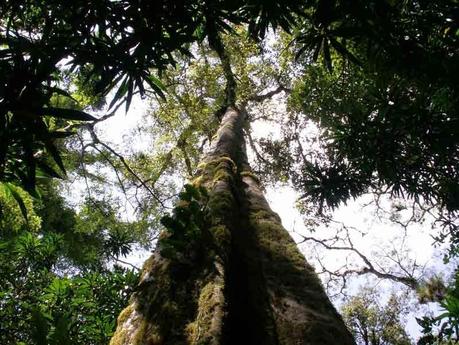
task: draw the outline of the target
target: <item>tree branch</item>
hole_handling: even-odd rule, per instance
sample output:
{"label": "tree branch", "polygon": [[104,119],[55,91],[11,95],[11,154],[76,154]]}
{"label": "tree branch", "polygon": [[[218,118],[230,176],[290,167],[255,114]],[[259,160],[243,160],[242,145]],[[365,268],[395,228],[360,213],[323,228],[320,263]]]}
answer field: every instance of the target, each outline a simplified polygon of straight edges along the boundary
{"label": "tree branch", "polygon": [[291,90],[287,88],[282,85],[279,85],[277,88],[264,94],[258,95],[254,95],[248,98],[248,101],[257,102],[263,102],[263,101],[272,97],[277,94],[281,93],[282,92],[290,92]]}
{"label": "tree branch", "polygon": [[226,110],[229,106],[235,106],[236,102],[236,90],[237,84],[234,75],[232,71],[230,58],[218,33],[213,16],[209,11],[206,15],[206,21],[208,37],[209,46],[216,52],[221,62],[224,74],[226,79],[225,96],[225,101],[220,110],[217,114],[218,117],[222,116],[221,112]]}
{"label": "tree branch", "polygon": [[346,277],[353,274],[359,275],[372,274],[381,279],[388,279],[396,282],[401,283],[414,290],[418,288],[419,284],[417,280],[400,262],[400,260],[396,260],[387,255],[387,257],[396,263],[406,275],[406,276],[396,274],[382,271],[376,268],[369,258],[354,246],[349,233],[349,230],[343,225],[346,232],[345,240],[349,245],[337,245],[336,243],[342,239],[337,235],[328,239],[318,239],[314,237],[310,237],[299,234],[303,240],[299,243],[312,242],[320,245],[329,250],[347,251],[355,253],[363,262],[365,266],[358,269],[349,269],[341,270],[347,266],[347,264],[337,270],[333,271],[326,269],[324,265],[321,264],[324,273],[327,273],[336,277],[340,277],[345,280]]}
{"label": "tree branch", "polygon": [[146,183],[143,179],[138,176],[126,161],[124,157],[109,146],[101,141],[97,136],[95,132],[92,124],[86,126],[88,129],[92,139],[95,144],[99,144],[102,146],[119,159],[122,164],[126,169],[145,189],[163,208],[167,208],[162,201],[153,191]]}

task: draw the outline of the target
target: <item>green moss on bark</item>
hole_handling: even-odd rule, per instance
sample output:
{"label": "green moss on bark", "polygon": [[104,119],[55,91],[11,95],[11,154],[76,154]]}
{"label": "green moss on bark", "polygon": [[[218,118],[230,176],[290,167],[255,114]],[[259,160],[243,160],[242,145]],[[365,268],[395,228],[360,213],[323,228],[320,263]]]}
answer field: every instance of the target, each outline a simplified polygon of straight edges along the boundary
{"label": "green moss on bark", "polygon": [[249,209],[249,221],[254,233],[266,286],[269,292],[270,305],[273,315],[279,345],[302,344],[306,345],[331,344],[353,344],[353,341],[343,322],[326,295],[320,281],[312,268],[306,261],[287,231],[283,228],[277,215],[269,209],[263,208],[263,201],[258,199],[260,194],[254,193]]}
{"label": "green moss on bark", "polygon": [[223,283],[217,280],[217,281],[210,282],[202,288],[199,298],[198,309],[198,313],[194,322],[189,323],[186,328],[189,344],[195,345],[220,344],[221,331],[222,327],[223,313],[222,309],[224,301],[223,289],[224,289]]}
{"label": "green moss on bark", "polygon": [[224,225],[216,225],[218,226],[214,226],[209,230],[212,235],[218,247],[224,248],[228,248],[230,246],[231,242],[231,234],[228,228]]}
{"label": "green moss on bark", "polygon": [[208,204],[210,211],[210,216],[215,217],[219,219],[225,218],[230,211],[231,213],[231,208],[234,202],[234,198],[231,192],[223,189],[211,195]]}

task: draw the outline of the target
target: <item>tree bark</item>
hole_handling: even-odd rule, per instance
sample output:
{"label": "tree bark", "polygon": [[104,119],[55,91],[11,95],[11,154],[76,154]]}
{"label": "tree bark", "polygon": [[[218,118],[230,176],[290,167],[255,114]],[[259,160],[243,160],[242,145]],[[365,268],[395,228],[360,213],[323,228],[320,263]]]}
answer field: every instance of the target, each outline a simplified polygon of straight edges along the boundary
{"label": "tree bark", "polygon": [[[166,255],[160,244],[144,266],[139,285],[128,306],[119,316],[117,328],[110,345],[197,344],[306,345],[354,344],[354,340],[326,295],[322,286],[312,267],[308,265],[292,239],[282,226],[279,217],[271,210],[247,161],[243,133],[244,113],[233,107],[228,107],[211,147],[202,160],[192,184],[196,188],[206,188],[208,196],[198,201],[206,214],[205,221],[200,223],[201,230],[192,232],[194,237],[182,235],[186,243],[175,242],[177,247],[172,255]],[[174,215],[191,214],[186,212],[193,202],[186,198],[179,201]],[[165,231],[162,238],[167,242],[171,232]]]}

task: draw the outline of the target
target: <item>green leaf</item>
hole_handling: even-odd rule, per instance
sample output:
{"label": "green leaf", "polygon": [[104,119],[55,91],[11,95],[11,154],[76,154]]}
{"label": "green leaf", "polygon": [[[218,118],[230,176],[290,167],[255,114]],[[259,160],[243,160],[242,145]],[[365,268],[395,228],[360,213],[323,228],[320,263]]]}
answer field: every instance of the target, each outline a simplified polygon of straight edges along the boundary
{"label": "green leaf", "polygon": [[59,167],[65,176],[66,174],[66,170],[61,157],[58,149],[57,148],[51,140],[47,139],[48,140],[44,140],[45,146],[48,152],[49,152],[53,159]]}
{"label": "green leaf", "polygon": [[58,344],[70,344],[69,329],[71,324],[70,319],[67,315],[63,314],[65,315],[60,315],[57,319],[55,323],[55,328],[52,334],[51,338],[53,343],[57,345]]}
{"label": "green leaf", "polygon": [[309,47],[307,45],[303,45],[298,51],[295,56],[295,60],[297,61],[301,56]]}
{"label": "green leaf", "polygon": [[47,107],[38,110],[38,115],[46,115],[58,118],[69,119],[67,120],[86,121],[94,121],[98,119],[89,114],[85,112],[73,109],[58,108],[52,107]]}
{"label": "green leaf", "polygon": [[327,68],[330,73],[332,72],[333,68],[330,52],[328,39],[325,38],[323,41],[323,46],[324,62]]}
{"label": "green leaf", "polygon": [[[303,53],[307,50],[311,49],[318,46],[319,51],[320,49],[322,38],[321,36],[320,36],[301,35],[303,36],[299,36],[296,40],[300,43],[304,44],[295,55],[295,60],[298,60]],[[318,58],[316,57],[315,56],[314,61]]]}
{"label": "green leaf", "polygon": [[42,176],[57,178],[62,178],[54,169],[45,163],[41,161],[39,161],[37,162],[38,168],[39,166],[38,172],[40,172],[44,175]]}
{"label": "green leaf", "polygon": [[9,182],[0,182],[0,191],[4,194],[6,198],[12,198],[16,201],[25,220],[28,222],[28,214],[26,206],[22,197],[20,194],[19,190],[21,190],[20,187],[16,186],[13,184]]}
{"label": "green leaf", "polygon": [[162,81],[153,75],[149,75],[146,79],[147,82],[152,88],[161,98],[165,99],[165,96],[163,91],[167,91],[165,85],[161,82]]}
{"label": "green leaf", "polygon": [[61,95],[71,99],[76,102],[78,102],[73,96],[66,91],[56,87],[47,87],[47,89],[53,93]]}
{"label": "green leaf", "polygon": [[128,77],[127,75],[126,77],[121,84],[111,102],[109,106],[109,109],[113,109],[112,108],[118,101],[120,99],[127,93],[128,89],[127,85]]}
{"label": "green leaf", "polygon": [[351,53],[350,54],[349,50],[344,47],[341,43],[336,40],[332,38],[331,37],[330,42],[331,44],[334,49],[344,57],[356,64],[356,65],[361,66],[361,62]]}
{"label": "green leaf", "polygon": [[124,111],[128,112],[132,100],[134,88],[133,85],[133,80],[134,79],[130,78],[128,80],[126,103],[126,110]]}
{"label": "green leaf", "polygon": [[323,44],[323,40],[324,40],[321,36],[317,41],[316,47],[313,54],[313,58],[312,58],[314,62],[316,62],[318,58],[320,52]]}
{"label": "green leaf", "polygon": [[193,34],[197,38],[198,42],[202,42],[206,36],[205,26],[203,25],[198,25]]}

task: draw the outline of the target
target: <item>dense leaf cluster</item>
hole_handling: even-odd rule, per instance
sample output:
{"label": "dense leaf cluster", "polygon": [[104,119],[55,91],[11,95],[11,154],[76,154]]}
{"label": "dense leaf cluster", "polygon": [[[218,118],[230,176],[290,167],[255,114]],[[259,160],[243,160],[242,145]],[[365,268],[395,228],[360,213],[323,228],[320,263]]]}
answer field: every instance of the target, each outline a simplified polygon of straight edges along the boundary
{"label": "dense leaf cluster", "polygon": [[[441,206],[454,213],[459,207],[458,195],[459,189],[459,147],[458,143],[459,119],[459,90],[456,82],[459,63],[459,15],[455,1],[430,2],[426,1],[364,1],[360,2],[320,1],[298,34],[298,60],[311,64],[305,71],[302,81],[297,84],[291,99],[291,110],[304,113],[308,120],[313,120],[322,131],[323,153],[317,160],[309,159],[294,169],[291,163],[286,169],[292,169],[288,175],[294,178],[296,186],[303,190],[306,198],[317,204],[326,204],[333,208],[368,191],[378,190]],[[298,140],[297,128],[303,128],[305,120],[297,116],[289,126],[288,140]],[[318,60],[325,66],[312,63]]]}
{"label": "dense leaf cluster", "polygon": [[[0,202],[6,214],[2,215],[0,223],[0,342],[8,344],[106,344],[111,336],[115,327],[116,317],[126,303],[138,277],[137,271],[111,265],[120,257],[130,253],[136,240],[127,235],[127,224],[117,220],[110,205],[98,204],[77,213],[68,207],[51,184],[41,188],[43,192],[40,202],[34,201],[24,191],[20,191],[22,200],[27,210],[27,221],[22,215],[18,203],[7,194],[0,194]],[[129,234],[133,233],[131,228]]]}
{"label": "dense leaf cluster", "polygon": [[413,343],[404,329],[401,317],[406,314],[406,306],[407,300],[402,296],[391,294],[388,301],[382,305],[378,303],[379,297],[377,292],[371,289],[361,289],[356,295],[348,299],[341,308],[342,315],[346,323],[355,337],[357,344],[397,345],[409,345]]}
{"label": "dense leaf cluster", "polygon": [[459,271],[456,271],[450,286],[439,294],[437,289],[435,298],[430,298],[431,301],[435,300],[439,301],[440,307],[440,314],[433,316],[424,316],[416,320],[422,328],[423,335],[418,342],[418,345],[454,344],[459,340]]}
{"label": "dense leaf cluster", "polygon": [[208,192],[204,187],[197,188],[187,183],[179,196],[180,198],[171,215],[167,215],[162,218],[161,222],[166,229],[159,241],[160,252],[164,257],[185,260],[193,256],[199,255],[201,253],[191,253],[189,249],[203,248],[207,244],[204,237],[209,226],[209,216],[207,213]]}
{"label": "dense leaf cluster", "polygon": [[56,234],[47,234],[43,236],[28,232],[24,232],[16,238],[0,242],[1,253],[0,280],[0,339],[3,343],[44,344],[106,344],[114,329],[117,315],[128,300],[131,291],[138,278],[135,272],[118,267],[113,270],[97,269],[79,271],[69,276],[60,275],[58,267],[62,267],[62,253],[65,242],[62,237]]}

